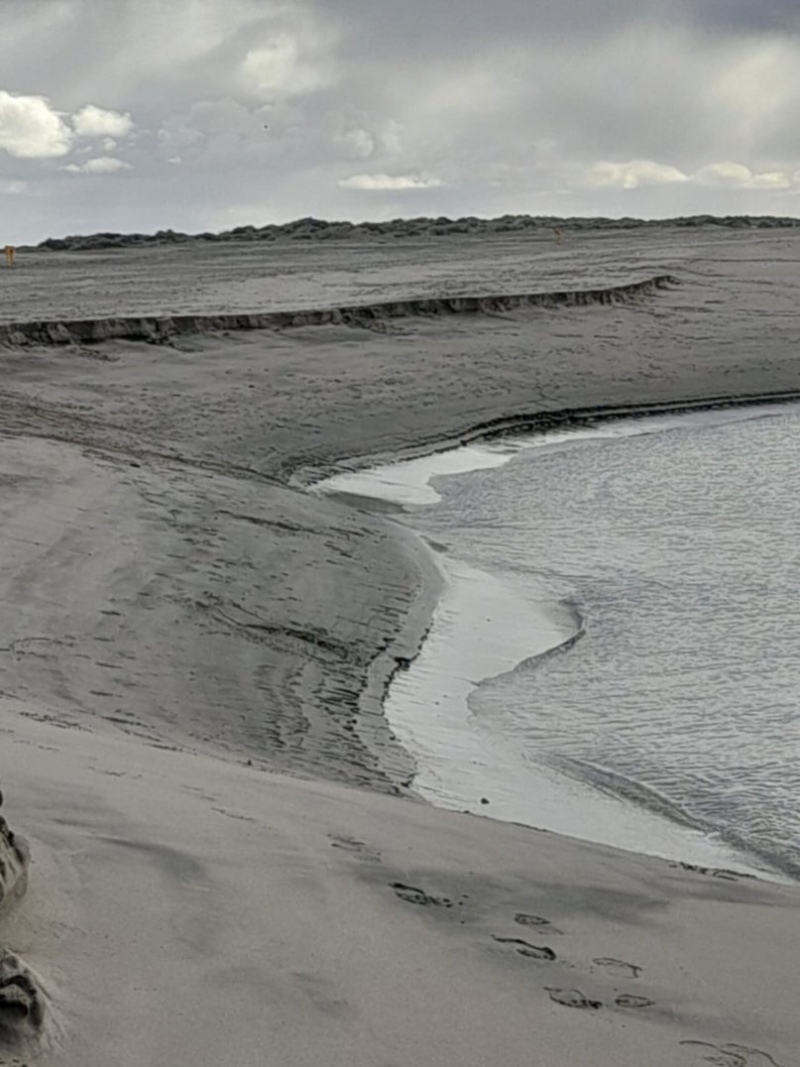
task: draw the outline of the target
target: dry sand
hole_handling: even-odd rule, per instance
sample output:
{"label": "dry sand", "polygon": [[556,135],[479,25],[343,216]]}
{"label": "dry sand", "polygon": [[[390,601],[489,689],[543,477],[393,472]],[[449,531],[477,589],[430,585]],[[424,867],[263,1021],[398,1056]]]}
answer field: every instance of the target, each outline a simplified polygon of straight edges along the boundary
{"label": "dry sand", "polygon": [[[90,1067],[110,1064],[443,1065],[721,1064],[725,1067],[792,1067],[800,1040],[795,1008],[800,930],[797,889],[699,872],[498,822],[434,810],[408,795],[414,768],[380,716],[380,697],[397,658],[415,654],[438,592],[424,547],[390,517],[307,495],[296,487],[338,466],[463,438],[494,420],[627,405],[644,406],[800,392],[796,295],[800,272],[800,235],[664,229],[567,235],[562,243],[528,237],[455,238],[372,245],[187,246],[106,253],[27,253],[1,275],[3,324],[129,316],[214,315],[406,302],[399,317],[267,329],[195,332],[158,346],[129,341],[0,348],[2,666],[0,774],[9,824],[31,842],[29,892],[3,914],[0,941],[33,969],[48,1001],[44,1035],[0,1057]],[[612,289],[667,274],[679,284],[573,307],[485,305],[493,313],[417,314],[416,299]],[[0,971],[0,1013],[11,988]]]}

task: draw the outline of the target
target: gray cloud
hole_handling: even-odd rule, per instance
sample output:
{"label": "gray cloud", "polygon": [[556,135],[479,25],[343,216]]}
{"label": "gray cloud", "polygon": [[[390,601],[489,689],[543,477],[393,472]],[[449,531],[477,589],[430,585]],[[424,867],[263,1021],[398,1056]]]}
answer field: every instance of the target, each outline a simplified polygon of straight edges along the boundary
{"label": "gray cloud", "polygon": [[796,214],[800,203],[800,138],[795,119],[800,103],[800,19],[793,0],[673,0],[635,3],[630,0],[493,0],[405,0],[335,0],[117,0],[102,5],[89,0],[0,1],[0,203],[14,203],[7,240],[35,240],[51,234],[95,229],[210,228],[284,220],[303,215],[360,218],[430,213],[675,214],[705,211]]}
{"label": "gray cloud", "polygon": [[721,32],[731,31],[744,33],[775,32],[781,34],[800,33],[800,13],[794,0],[721,0],[706,0],[702,3],[695,0],[682,0],[680,7],[680,16],[690,22]]}

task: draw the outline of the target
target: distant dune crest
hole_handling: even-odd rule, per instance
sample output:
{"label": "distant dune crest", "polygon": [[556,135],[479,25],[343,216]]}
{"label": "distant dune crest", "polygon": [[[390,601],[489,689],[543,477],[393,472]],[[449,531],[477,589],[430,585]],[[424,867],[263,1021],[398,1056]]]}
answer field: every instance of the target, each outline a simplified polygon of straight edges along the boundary
{"label": "distant dune crest", "polygon": [[480,236],[499,233],[529,233],[559,244],[568,240],[570,233],[603,230],[651,229],[668,226],[683,227],[708,226],[737,229],[797,228],[800,224],[799,218],[764,216],[722,216],[702,215],[669,219],[604,218],[505,215],[497,218],[486,219],[470,216],[453,219],[447,217],[400,219],[354,223],[347,221],[330,221],[307,217],[287,223],[261,226],[245,225],[218,233],[206,232],[189,234],[168,229],[151,234],[103,232],[87,235],[74,235],[43,240],[36,248],[57,251],[75,251],[200,242],[232,241],[245,242],[288,240],[365,240],[426,238],[453,235]]}

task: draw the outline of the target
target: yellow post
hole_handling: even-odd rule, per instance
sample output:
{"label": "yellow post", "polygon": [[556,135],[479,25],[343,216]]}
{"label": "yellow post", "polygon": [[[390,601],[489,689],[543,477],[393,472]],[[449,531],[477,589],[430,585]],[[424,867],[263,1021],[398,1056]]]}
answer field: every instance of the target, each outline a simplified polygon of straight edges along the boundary
{"label": "yellow post", "polygon": [[14,264],[15,251],[16,251],[15,247],[10,245],[5,245],[4,249],[7,265],[10,269]]}

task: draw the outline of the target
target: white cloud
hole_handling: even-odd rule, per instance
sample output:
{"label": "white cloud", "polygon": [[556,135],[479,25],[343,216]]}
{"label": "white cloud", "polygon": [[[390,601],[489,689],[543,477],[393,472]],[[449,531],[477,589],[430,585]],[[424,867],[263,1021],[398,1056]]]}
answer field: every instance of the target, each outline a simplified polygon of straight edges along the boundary
{"label": "white cloud", "polygon": [[0,89],[0,148],[12,156],[21,159],[51,158],[64,156],[69,152],[72,142],[72,133],[46,98],[38,96],[13,95]]}
{"label": "white cloud", "polygon": [[92,104],[87,104],[72,116],[72,123],[77,135],[85,137],[107,137],[116,138],[126,136],[133,128],[133,120],[129,112],[122,113],[112,110],[104,109]]}
{"label": "white cloud", "polygon": [[636,160],[623,163],[600,161],[587,167],[573,170],[571,184],[591,188],[615,187],[629,189],[687,181],[687,176],[676,167],[647,160]]}
{"label": "white cloud", "polygon": [[393,176],[386,174],[365,174],[354,175],[338,182],[339,188],[369,191],[395,191],[429,189],[442,187],[444,183],[440,179],[433,177],[426,178],[412,174]]}
{"label": "white cloud", "polygon": [[773,171],[771,172],[762,172],[753,175],[753,183],[752,188],[769,189],[783,189],[790,188],[793,184],[793,176],[783,171]]}
{"label": "white cloud", "polygon": [[278,99],[306,95],[320,88],[331,80],[330,62],[323,54],[301,42],[302,38],[286,32],[277,34],[266,43],[247,52],[240,66],[240,79],[244,87],[263,99]]}
{"label": "white cloud", "polygon": [[700,169],[692,176],[694,181],[703,186],[720,186],[744,189],[788,189],[795,183],[793,174],[783,171],[771,171],[755,172],[745,165],[729,161],[708,164]]}
{"label": "white cloud", "polygon": [[63,169],[69,173],[102,174],[107,174],[119,171],[132,169],[130,164],[115,157],[102,156],[93,158],[80,165],[74,163],[66,165]]}
{"label": "white cloud", "polygon": [[0,180],[0,195],[19,195],[23,194],[27,191],[28,187],[27,183],[23,181],[13,180]]}
{"label": "white cloud", "polygon": [[572,187],[592,189],[615,188],[625,190],[678,183],[699,187],[710,187],[747,190],[767,190],[778,191],[792,188],[800,183],[800,172],[794,173],[782,170],[756,171],[741,163],[730,161],[715,162],[704,165],[690,175],[673,166],[643,160],[623,163],[601,161],[593,164],[567,168],[568,180]]}

